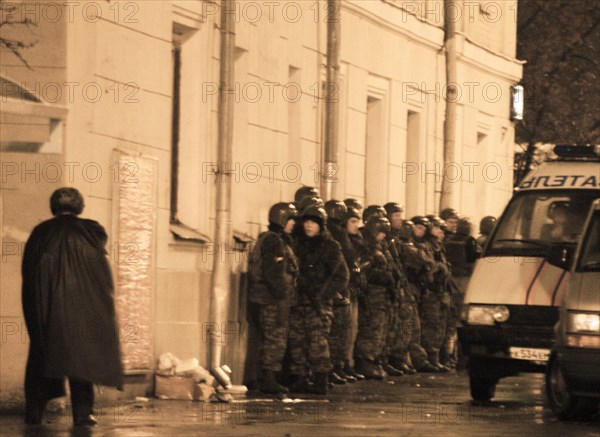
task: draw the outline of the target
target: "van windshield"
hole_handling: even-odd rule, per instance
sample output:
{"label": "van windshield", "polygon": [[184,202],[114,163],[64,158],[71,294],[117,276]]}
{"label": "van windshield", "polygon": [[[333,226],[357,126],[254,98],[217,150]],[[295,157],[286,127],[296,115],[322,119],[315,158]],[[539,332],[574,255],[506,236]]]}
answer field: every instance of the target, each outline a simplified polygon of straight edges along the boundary
{"label": "van windshield", "polygon": [[492,236],[484,256],[503,255],[518,255],[545,256],[548,246],[555,243],[576,243],[580,235],[587,214],[594,198],[600,197],[600,192],[596,190],[541,190],[537,191],[523,191],[515,195],[507,207]]}
{"label": "van windshield", "polygon": [[577,271],[583,272],[592,271],[600,271],[600,210],[596,210],[593,216],[582,244],[581,254],[578,262]]}

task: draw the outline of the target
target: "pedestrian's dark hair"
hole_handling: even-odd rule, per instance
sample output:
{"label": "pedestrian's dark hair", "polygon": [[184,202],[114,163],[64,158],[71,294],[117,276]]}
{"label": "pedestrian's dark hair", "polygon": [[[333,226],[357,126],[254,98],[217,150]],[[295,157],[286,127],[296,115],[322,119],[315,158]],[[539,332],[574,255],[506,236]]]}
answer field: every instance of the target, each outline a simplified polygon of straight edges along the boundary
{"label": "pedestrian's dark hair", "polygon": [[77,189],[69,187],[63,187],[54,191],[50,199],[50,208],[53,215],[57,215],[65,213],[70,213],[76,215],[81,214],[85,206],[83,197]]}

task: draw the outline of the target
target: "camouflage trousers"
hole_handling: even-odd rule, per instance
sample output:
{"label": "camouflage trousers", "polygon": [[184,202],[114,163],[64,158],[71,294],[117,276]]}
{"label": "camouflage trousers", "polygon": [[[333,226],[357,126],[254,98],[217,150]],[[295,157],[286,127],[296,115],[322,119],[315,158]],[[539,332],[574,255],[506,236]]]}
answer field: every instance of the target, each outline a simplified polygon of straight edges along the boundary
{"label": "camouflage trousers", "polygon": [[457,352],[456,348],[457,342],[457,327],[460,320],[460,313],[464,302],[464,298],[470,277],[466,276],[464,277],[453,277],[453,281],[456,286],[452,291],[451,296],[451,305],[448,311],[447,323],[446,328],[444,343],[440,354],[442,361],[446,361],[450,358],[457,359]]}
{"label": "camouflage trousers", "polygon": [[350,339],[351,319],[351,304],[345,305],[333,305],[333,317],[330,336],[329,334],[329,345],[332,365],[343,366],[344,362],[348,359],[348,344]]}
{"label": "camouflage trousers", "polygon": [[401,346],[402,338],[400,330],[401,302],[399,301],[395,301],[389,306],[387,316],[387,326],[386,339],[383,354],[383,356],[387,358],[394,354]]}
{"label": "camouflage trousers", "polygon": [[331,327],[331,320],[327,318],[323,318],[312,306],[302,305],[298,305],[291,308],[290,317],[288,346],[290,362],[289,367],[290,374],[302,376],[307,376],[309,372],[316,373],[327,373],[332,369],[328,339]]}
{"label": "camouflage trousers", "polygon": [[[405,297],[400,303],[397,321],[395,340],[390,350],[389,360],[393,364],[408,363],[412,362],[414,366],[420,367],[428,360],[427,354],[421,345],[421,328],[418,305],[411,289],[405,293]],[[414,287],[412,284],[408,287]]]}
{"label": "camouflage trousers", "polygon": [[447,325],[448,306],[444,303],[443,295],[434,292],[428,289],[423,295],[421,299],[421,309],[420,313],[421,327],[421,344],[427,353],[430,363],[434,365],[438,363],[440,351],[444,343]]}
{"label": "camouflage trousers", "polygon": [[382,356],[384,350],[388,325],[390,301],[387,295],[387,289],[380,287],[370,287],[366,295],[359,307],[358,328],[358,332],[355,347],[355,357],[373,361]]}
{"label": "camouflage trousers", "polygon": [[349,338],[347,346],[347,352],[346,357],[350,362],[353,367],[354,363],[353,360],[354,355],[355,347],[358,331],[358,327],[359,307],[357,298],[353,298],[355,299],[351,299],[350,310],[350,317]]}
{"label": "camouflage trousers", "polygon": [[261,337],[260,350],[260,369],[278,372],[282,370],[282,362],[286,351],[288,335],[288,326],[289,320],[282,320],[282,316],[279,305],[274,304],[272,305],[260,305],[259,312],[259,328]]}

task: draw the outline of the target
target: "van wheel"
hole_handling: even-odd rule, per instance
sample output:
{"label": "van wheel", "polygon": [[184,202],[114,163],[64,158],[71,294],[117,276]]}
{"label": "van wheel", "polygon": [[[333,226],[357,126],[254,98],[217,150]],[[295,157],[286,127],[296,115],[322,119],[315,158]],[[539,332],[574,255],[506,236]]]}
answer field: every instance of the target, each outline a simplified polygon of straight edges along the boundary
{"label": "van wheel", "polygon": [[470,389],[471,395],[473,400],[477,402],[487,402],[491,400],[494,396],[497,383],[497,380],[487,376],[477,375],[470,373],[469,376],[470,385]]}
{"label": "van wheel", "polygon": [[494,396],[498,378],[492,372],[493,367],[486,364],[485,360],[482,360],[474,357],[470,357],[468,366],[469,370],[469,380],[472,399],[477,402],[489,402]]}
{"label": "van wheel", "polygon": [[567,383],[561,368],[560,363],[555,354],[552,354],[550,358],[546,373],[546,393],[551,408],[554,413],[560,420],[569,421],[595,413],[598,407],[596,400],[572,395],[569,390]]}

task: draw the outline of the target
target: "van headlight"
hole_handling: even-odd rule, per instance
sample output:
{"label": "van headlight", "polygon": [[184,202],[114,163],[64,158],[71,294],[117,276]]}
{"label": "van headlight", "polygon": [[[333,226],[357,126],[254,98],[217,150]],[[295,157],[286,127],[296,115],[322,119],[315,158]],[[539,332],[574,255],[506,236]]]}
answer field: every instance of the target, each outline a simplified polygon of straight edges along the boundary
{"label": "van headlight", "polygon": [[600,334],[600,314],[588,313],[574,313],[570,312],[568,315],[567,331],[573,333],[579,333]]}
{"label": "van headlight", "polygon": [[469,304],[467,308],[467,314],[466,321],[471,324],[490,325],[494,325],[496,322],[501,323],[507,321],[510,315],[509,309],[503,305],[473,305]]}

